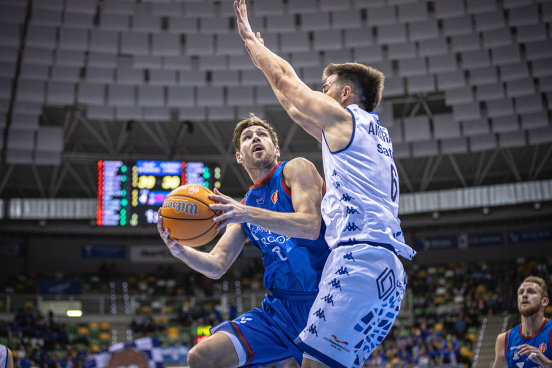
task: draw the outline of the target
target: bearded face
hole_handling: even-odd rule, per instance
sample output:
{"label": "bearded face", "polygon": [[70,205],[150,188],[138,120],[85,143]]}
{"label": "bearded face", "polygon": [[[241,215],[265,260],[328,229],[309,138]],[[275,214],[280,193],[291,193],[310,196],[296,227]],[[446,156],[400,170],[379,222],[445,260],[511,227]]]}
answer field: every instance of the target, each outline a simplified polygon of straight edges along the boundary
{"label": "bearded face", "polygon": [[241,145],[238,160],[243,164],[246,169],[255,170],[268,168],[272,168],[277,161],[279,156],[279,148],[274,146],[274,144],[267,130],[260,126],[252,126],[247,128],[242,132],[241,139]]}
{"label": "bearded face", "polygon": [[542,301],[547,298],[543,298],[542,291],[539,285],[535,283],[531,282],[526,282],[521,285],[518,290],[518,309],[521,315],[525,317],[529,317],[539,312],[547,304]]}

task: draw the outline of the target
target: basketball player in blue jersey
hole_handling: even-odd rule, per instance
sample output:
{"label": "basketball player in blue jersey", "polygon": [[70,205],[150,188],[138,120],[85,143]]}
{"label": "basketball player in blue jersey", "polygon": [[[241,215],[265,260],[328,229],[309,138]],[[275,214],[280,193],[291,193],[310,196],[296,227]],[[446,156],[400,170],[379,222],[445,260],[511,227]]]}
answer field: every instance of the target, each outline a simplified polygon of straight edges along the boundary
{"label": "basketball player in blue jersey", "polygon": [[295,343],[305,351],[302,367],[360,367],[388,333],[398,314],[406,286],[406,274],[398,255],[410,260],[416,254],[404,241],[398,214],[399,186],[397,170],[393,160],[393,148],[387,129],[379,125],[379,119],[374,111],[381,98],[384,77],[381,72],[358,63],[330,64],[323,72],[324,84],[322,93],[313,91],[299,79],[291,65],[265,47],[259,33],[253,34],[248,21],[245,0],[234,3],[239,33],[255,66],[263,71],[279,100],[292,119],[322,144],[326,191],[322,203],[322,214],[326,227],[326,241],[332,251],[324,268],[317,298],[310,311],[308,321]]}
{"label": "basketball player in blue jersey", "polygon": [[531,276],[525,279],[518,289],[518,309],[521,316],[521,324],[504,333],[498,335],[495,347],[495,360],[493,368],[524,368],[543,367],[552,368],[552,321],[544,317],[544,310],[549,303],[547,286],[545,281],[539,277]]}
{"label": "basketball player in blue jersey", "polygon": [[239,254],[247,237],[263,253],[264,285],[272,294],[265,297],[261,309],[255,309],[231,321],[224,322],[212,328],[213,335],[192,348],[188,355],[188,365],[193,368],[222,367],[255,367],[281,361],[293,357],[300,363],[303,352],[293,343],[306,324],[309,311],[317,295],[320,278],[326,260],[330,252],[324,240],[324,225],[321,219],[320,205],[324,189],[323,180],[312,163],[302,158],[297,158],[288,162],[278,162],[280,154],[276,133],[269,124],[254,116],[237,123],[233,139],[237,161],[243,165],[254,184],[247,193],[242,203],[222,194],[216,190],[211,198],[221,203],[210,205],[212,209],[222,210],[223,214],[214,218],[218,228],[227,227],[225,232],[209,254],[184,246],[169,238],[169,231],[163,231],[161,219],[158,223],[159,233],[173,255],[195,270],[213,279],[218,279],[227,271]]}

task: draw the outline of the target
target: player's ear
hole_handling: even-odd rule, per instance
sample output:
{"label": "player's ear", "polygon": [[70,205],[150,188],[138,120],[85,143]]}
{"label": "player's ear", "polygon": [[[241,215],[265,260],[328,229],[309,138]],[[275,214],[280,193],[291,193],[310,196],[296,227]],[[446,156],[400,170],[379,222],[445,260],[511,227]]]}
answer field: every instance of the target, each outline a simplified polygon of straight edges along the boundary
{"label": "player's ear", "polygon": [[546,307],[549,303],[549,299],[547,297],[543,297],[541,302],[544,307]]}
{"label": "player's ear", "polygon": [[346,85],[347,86],[343,87],[341,95],[341,102],[343,102],[350,98],[352,94],[352,90],[350,86]]}
{"label": "player's ear", "polygon": [[237,162],[241,164],[242,162],[241,155],[239,151],[235,153]]}
{"label": "player's ear", "polygon": [[277,145],[275,148],[275,153],[277,158],[278,157],[279,159],[280,155],[280,149]]}

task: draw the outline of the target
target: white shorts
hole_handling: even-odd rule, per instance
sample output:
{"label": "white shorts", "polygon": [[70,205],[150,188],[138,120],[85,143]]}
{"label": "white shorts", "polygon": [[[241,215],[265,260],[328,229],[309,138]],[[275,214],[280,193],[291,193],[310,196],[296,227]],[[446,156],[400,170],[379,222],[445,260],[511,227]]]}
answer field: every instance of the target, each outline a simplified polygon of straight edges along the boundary
{"label": "white shorts", "polygon": [[318,296],[310,311],[307,325],[295,342],[304,351],[329,366],[338,368],[361,367],[369,356],[388,334],[399,312],[406,285],[406,276],[402,263],[393,252],[385,248],[361,243],[336,248],[330,254],[324,268],[319,286]]}

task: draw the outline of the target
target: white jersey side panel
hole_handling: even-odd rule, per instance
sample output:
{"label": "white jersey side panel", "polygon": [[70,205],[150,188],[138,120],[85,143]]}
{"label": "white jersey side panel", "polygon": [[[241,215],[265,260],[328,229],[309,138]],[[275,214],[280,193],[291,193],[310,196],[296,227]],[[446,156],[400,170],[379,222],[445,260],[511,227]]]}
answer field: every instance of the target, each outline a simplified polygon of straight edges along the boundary
{"label": "white jersey side panel", "polygon": [[346,106],[353,118],[353,134],[347,147],[335,152],[331,152],[325,139],[322,145],[323,162],[326,184],[326,192],[322,202],[322,215],[327,227],[326,232],[326,241],[332,250],[341,243],[352,242],[371,242],[388,244],[394,247],[398,255],[410,259],[417,253],[405,243],[398,217],[399,183],[398,173],[393,158],[393,148],[387,129],[379,125],[377,113],[369,113],[354,105]]}

